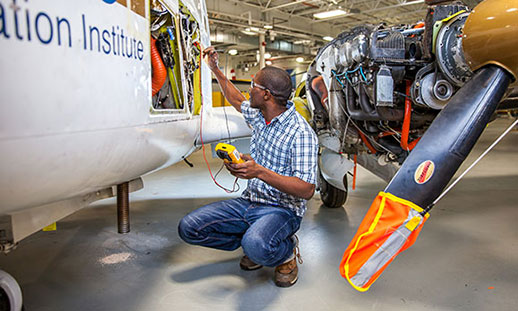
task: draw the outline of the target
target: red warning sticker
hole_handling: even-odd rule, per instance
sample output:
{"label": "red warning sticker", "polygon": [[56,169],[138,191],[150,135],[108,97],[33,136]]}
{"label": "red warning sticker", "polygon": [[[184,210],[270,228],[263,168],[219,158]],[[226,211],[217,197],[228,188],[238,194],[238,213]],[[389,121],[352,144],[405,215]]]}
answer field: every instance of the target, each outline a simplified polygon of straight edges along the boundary
{"label": "red warning sticker", "polygon": [[419,184],[423,184],[427,182],[432,176],[434,172],[435,166],[434,162],[430,161],[432,160],[428,160],[423,162],[418,166],[418,167],[415,172],[414,178],[415,182]]}

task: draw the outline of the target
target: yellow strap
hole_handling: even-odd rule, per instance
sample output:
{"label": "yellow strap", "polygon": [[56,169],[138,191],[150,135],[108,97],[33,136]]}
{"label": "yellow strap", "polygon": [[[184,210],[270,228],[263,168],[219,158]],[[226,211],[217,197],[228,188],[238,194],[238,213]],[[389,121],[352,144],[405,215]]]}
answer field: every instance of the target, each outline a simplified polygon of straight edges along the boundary
{"label": "yellow strap", "polygon": [[[380,192],[380,195],[385,196],[393,201],[406,205],[410,207],[420,213],[421,213],[425,210],[424,209],[412,202],[398,197],[390,193],[388,193]],[[428,218],[429,216],[428,212],[427,214],[426,212],[425,217]]]}

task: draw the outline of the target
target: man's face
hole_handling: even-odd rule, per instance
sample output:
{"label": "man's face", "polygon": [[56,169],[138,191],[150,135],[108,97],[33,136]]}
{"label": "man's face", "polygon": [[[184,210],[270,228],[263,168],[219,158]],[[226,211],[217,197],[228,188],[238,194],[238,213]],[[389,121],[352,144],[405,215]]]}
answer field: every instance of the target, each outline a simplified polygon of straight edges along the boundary
{"label": "man's face", "polygon": [[[249,96],[250,106],[253,108],[261,108],[264,102],[264,96],[266,91],[263,89],[260,81],[262,76],[260,71],[259,71],[252,80],[252,84],[249,89]],[[254,87],[251,86],[254,85]]]}

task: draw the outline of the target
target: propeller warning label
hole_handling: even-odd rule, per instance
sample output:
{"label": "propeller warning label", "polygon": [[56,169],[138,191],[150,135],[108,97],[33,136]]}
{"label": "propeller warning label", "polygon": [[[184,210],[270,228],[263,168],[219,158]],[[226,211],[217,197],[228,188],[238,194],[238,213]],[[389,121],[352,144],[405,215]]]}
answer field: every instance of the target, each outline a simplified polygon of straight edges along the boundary
{"label": "propeller warning label", "polygon": [[423,184],[427,182],[432,176],[434,172],[435,166],[434,162],[430,161],[432,160],[429,160],[422,162],[418,167],[415,172],[414,179],[417,184]]}

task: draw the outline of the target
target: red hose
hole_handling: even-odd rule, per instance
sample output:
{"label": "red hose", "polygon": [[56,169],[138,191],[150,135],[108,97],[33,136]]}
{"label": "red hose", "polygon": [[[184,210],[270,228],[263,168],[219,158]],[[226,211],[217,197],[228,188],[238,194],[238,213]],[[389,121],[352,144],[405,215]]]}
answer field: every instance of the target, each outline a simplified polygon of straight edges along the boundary
{"label": "red hose", "polygon": [[156,94],[161,88],[166,81],[167,73],[166,69],[159,53],[156,47],[156,40],[151,36],[151,60],[153,72],[152,77],[152,96],[155,96]]}
{"label": "red hose", "polygon": [[420,139],[420,137],[412,141],[409,145],[409,149],[412,150],[416,145]]}
{"label": "red hose", "polygon": [[408,139],[409,135],[411,116],[411,105],[410,94],[411,82],[407,80],[406,88],[405,107],[405,111],[402,129],[400,146],[401,146],[403,150],[405,150],[409,151]]}
{"label": "red hose", "polygon": [[395,132],[383,132],[378,134],[378,138],[382,138],[388,136],[392,136],[398,133]]}
{"label": "red hose", "polygon": [[360,135],[361,139],[363,142],[371,152],[372,154],[376,154],[377,152],[377,151],[368,140],[364,134],[360,131],[358,131],[359,135]]}
{"label": "red hose", "polygon": [[356,184],[357,168],[357,154],[354,154],[354,170],[353,177],[352,190],[355,190]]}

